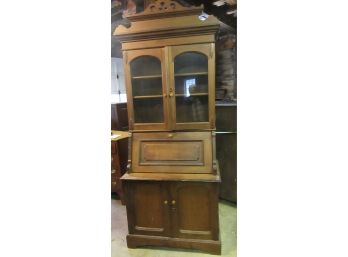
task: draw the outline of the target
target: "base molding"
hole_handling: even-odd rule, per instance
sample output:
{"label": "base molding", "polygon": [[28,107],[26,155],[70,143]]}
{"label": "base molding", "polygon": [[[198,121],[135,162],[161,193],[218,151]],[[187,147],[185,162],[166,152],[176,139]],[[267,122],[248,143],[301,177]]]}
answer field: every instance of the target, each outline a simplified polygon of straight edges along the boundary
{"label": "base molding", "polygon": [[135,248],[141,246],[158,246],[178,248],[184,248],[201,250],[210,253],[210,254],[221,255],[221,241],[207,240],[195,239],[175,238],[155,236],[141,235],[127,234],[127,244],[128,248]]}

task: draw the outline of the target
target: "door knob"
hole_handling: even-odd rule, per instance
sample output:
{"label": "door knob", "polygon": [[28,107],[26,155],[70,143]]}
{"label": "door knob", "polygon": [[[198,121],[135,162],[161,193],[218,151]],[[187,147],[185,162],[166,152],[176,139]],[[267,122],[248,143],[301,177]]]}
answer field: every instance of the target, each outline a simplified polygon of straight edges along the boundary
{"label": "door knob", "polygon": [[174,200],[171,201],[172,206],[171,209],[172,211],[176,211],[176,206],[175,208],[176,201]]}

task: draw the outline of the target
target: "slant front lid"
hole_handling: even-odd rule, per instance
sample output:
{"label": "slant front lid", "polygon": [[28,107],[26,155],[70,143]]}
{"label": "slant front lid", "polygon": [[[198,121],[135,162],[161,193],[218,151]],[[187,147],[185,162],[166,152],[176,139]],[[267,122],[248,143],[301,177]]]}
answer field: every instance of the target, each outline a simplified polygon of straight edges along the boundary
{"label": "slant front lid", "polygon": [[114,32],[114,33],[121,42],[133,41],[137,40],[163,37],[166,38],[180,35],[181,36],[185,36],[209,34],[213,34],[218,30],[219,24],[218,20],[214,16],[210,16],[205,20],[200,20],[199,16],[202,12],[204,6],[194,7],[196,6],[186,7],[173,0],[156,0],[149,5],[143,12],[131,15],[125,16],[131,22],[131,26],[127,28],[122,25],[118,26]]}

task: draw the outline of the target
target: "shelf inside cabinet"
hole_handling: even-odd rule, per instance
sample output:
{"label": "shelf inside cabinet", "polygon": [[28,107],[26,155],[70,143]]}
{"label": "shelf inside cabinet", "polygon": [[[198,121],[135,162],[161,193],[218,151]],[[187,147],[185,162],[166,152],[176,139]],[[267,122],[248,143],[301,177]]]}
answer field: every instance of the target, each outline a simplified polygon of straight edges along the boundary
{"label": "shelf inside cabinet", "polygon": [[175,74],[175,77],[186,76],[195,76],[204,75],[208,75],[208,72],[191,72],[189,73],[179,73]]}
{"label": "shelf inside cabinet", "polygon": [[132,79],[151,79],[162,78],[162,75],[160,74],[156,74],[158,75],[151,75],[137,76],[133,76]]}
{"label": "shelf inside cabinet", "polygon": [[135,96],[132,98],[137,99],[142,99],[157,98],[161,98],[164,96],[160,95],[145,95],[143,96]]}
{"label": "shelf inside cabinet", "polygon": [[183,97],[198,96],[208,96],[208,93],[190,93],[190,95],[182,94],[176,94],[177,97]]}

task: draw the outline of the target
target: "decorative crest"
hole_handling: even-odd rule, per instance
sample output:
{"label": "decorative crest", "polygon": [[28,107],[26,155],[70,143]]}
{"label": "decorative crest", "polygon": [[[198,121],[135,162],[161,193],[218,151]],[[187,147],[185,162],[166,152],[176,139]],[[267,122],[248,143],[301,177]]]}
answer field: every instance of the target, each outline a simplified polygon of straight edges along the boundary
{"label": "decorative crest", "polygon": [[198,7],[194,6],[190,7],[186,7],[175,1],[171,0],[154,0],[153,2],[149,4],[145,10],[143,12],[134,14],[126,15],[125,16],[128,20],[133,21],[147,19],[155,19],[162,16],[167,17],[184,15],[193,14],[199,14],[201,13],[203,9],[203,5],[202,5]]}
{"label": "decorative crest", "polygon": [[181,5],[174,1],[170,0],[171,1],[156,0],[148,6],[150,8],[148,8],[151,12],[166,11],[174,10],[179,8],[180,10],[180,7],[183,8]]}

